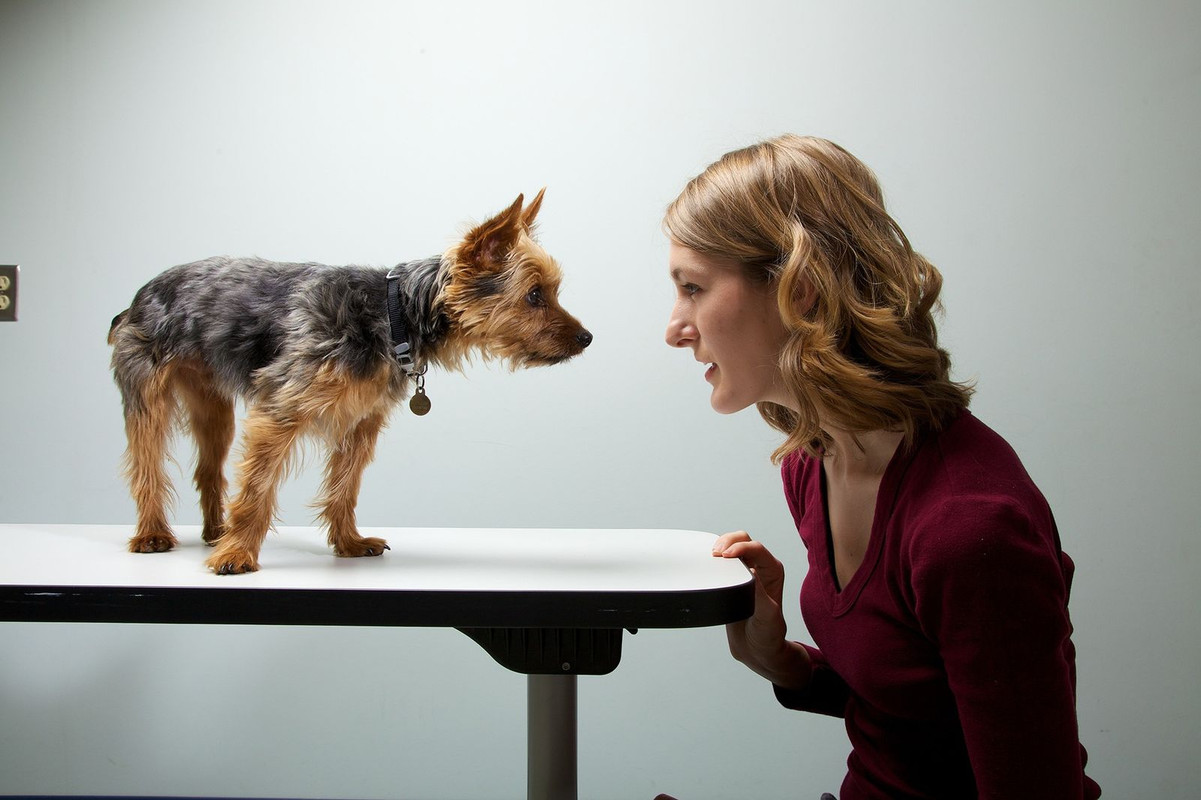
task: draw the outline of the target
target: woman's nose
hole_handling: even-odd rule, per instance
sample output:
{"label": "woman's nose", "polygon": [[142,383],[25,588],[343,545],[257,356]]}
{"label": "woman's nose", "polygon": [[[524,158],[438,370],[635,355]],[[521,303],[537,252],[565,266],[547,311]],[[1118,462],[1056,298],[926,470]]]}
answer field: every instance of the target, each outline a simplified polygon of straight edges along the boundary
{"label": "woman's nose", "polygon": [[695,330],[687,319],[678,313],[678,309],[673,309],[666,329],[665,340],[668,345],[674,347],[687,347],[695,336]]}

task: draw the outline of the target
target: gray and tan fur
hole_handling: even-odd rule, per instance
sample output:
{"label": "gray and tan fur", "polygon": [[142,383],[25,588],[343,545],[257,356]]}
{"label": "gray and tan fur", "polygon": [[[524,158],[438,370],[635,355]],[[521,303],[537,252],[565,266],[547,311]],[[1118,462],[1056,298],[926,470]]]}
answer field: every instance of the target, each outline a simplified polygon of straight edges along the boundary
{"label": "gray and tan fur", "polygon": [[[178,544],[165,515],[171,487],[165,468],[169,433],[179,415],[198,444],[195,477],[204,518],[203,540],[216,548],[207,564],[220,575],[258,570],[258,554],[275,512],[276,492],[298,439],[314,433],[327,443],[329,452],[320,506],[334,552],[340,556],[380,556],[387,543],[358,535],[354,511],[362,475],[390,412],[411,391],[413,381],[393,356],[387,304],[387,268],[278,263],[259,259],[214,258],[168,269],[138,291],[131,306],[114,319],[109,333],[114,377],[122,395],[127,437],[126,472],[138,510],[138,523],[128,548],[136,552],[164,552]],[[531,230],[543,192],[525,209],[520,195],[508,210],[473,228],[443,255],[400,265],[400,299],[416,364],[458,369],[471,354],[501,359],[514,368],[558,363],[581,353],[593,338],[557,301],[561,274],[555,261],[534,240]],[[234,402],[241,398],[247,406],[236,497],[225,514],[224,464],[234,437]]]}

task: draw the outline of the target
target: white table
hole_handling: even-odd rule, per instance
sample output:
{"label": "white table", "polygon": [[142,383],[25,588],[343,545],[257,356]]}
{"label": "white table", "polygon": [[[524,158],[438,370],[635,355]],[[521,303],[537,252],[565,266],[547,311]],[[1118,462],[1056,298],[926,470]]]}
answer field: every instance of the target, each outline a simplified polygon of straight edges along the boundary
{"label": "white table", "polygon": [[0,621],[274,625],[455,627],[473,638],[503,666],[528,675],[528,797],[532,800],[574,800],[577,794],[576,675],[610,673],[619,663],[623,629],[707,627],[748,617],[753,609],[753,581],[739,562],[711,557],[712,533],[671,530],[362,528],[363,535],[385,537],[392,549],[380,558],[340,559],[333,556],[318,528],[282,527],[268,537],[260,557],[260,572],[218,577],[203,567],[209,550],[201,544],[199,527],[178,526],[182,546],[167,554],[130,554],[124,549],[132,526],[0,524],[4,558],[0,563]]}

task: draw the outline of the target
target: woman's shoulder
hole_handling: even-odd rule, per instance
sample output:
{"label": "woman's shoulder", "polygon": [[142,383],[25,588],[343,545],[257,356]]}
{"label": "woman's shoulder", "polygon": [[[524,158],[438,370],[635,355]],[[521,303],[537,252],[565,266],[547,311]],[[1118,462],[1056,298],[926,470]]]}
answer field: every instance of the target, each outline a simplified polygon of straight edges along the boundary
{"label": "woman's shoulder", "polygon": [[942,494],[948,498],[985,496],[1000,499],[1010,498],[1025,503],[1038,490],[1014,448],[999,434],[965,409],[945,430],[929,437],[918,449],[910,468],[910,483]]}
{"label": "woman's shoulder", "polygon": [[1014,547],[1030,547],[1054,552],[1059,546],[1050,507],[1018,456],[1006,440],[967,411],[917,453],[907,473],[897,503],[897,513],[905,519],[906,534],[911,544],[929,557],[950,558],[1002,552]]}

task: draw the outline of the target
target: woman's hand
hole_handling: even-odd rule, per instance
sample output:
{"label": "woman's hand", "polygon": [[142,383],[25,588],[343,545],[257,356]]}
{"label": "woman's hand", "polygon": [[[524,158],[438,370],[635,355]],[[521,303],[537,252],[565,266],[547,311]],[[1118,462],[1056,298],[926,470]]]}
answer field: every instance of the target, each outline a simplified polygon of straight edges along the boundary
{"label": "woman's hand", "polygon": [[787,628],[782,609],[784,567],[762,543],[754,540],[744,530],[718,536],[713,549],[714,557],[738,558],[754,576],[756,594],[754,612],[750,619],[727,624],[727,635],[732,656],[763,677],[782,687],[796,689],[805,688],[812,672],[808,654],[800,645],[786,640]]}

